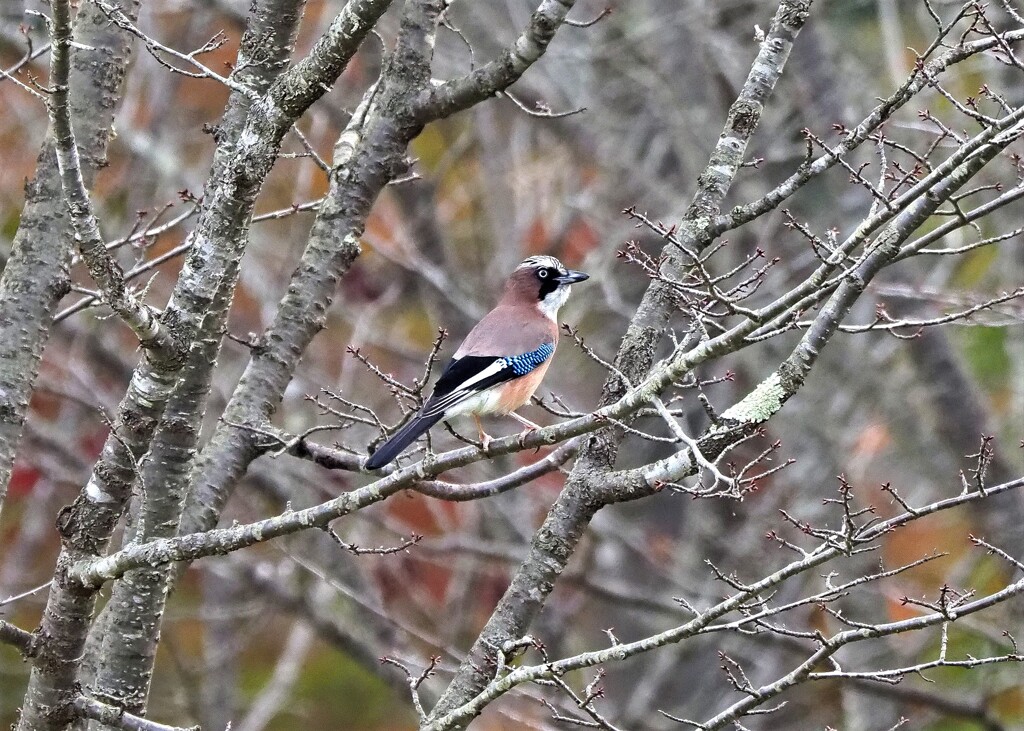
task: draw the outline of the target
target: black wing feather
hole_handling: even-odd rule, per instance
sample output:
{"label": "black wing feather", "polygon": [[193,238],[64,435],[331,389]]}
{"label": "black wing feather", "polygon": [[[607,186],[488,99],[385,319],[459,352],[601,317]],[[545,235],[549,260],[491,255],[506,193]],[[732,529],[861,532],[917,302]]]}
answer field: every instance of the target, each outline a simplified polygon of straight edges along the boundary
{"label": "black wing feather", "polygon": [[367,460],[365,468],[369,470],[374,470],[384,466],[393,460],[411,443],[424,433],[440,419],[441,415],[426,417],[421,414],[416,416],[386,442],[377,449]]}
{"label": "black wing feather", "polygon": [[384,466],[397,457],[403,450],[442,418],[447,410],[473,394],[517,377],[512,367],[506,367],[466,388],[459,388],[465,383],[491,366],[501,358],[497,356],[465,356],[449,362],[435,386],[432,395],[425,403],[419,414],[376,450],[368,459],[365,466],[370,471]]}
{"label": "black wing feather", "polygon": [[495,362],[503,359],[498,356],[465,356],[449,362],[435,386],[431,396],[424,405],[420,413],[424,416],[430,416],[442,413],[466,398],[474,394],[517,377],[512,368],[506,367],[489,376],[474,383],[466,389],[462,387],[466,382],[492,366]]}

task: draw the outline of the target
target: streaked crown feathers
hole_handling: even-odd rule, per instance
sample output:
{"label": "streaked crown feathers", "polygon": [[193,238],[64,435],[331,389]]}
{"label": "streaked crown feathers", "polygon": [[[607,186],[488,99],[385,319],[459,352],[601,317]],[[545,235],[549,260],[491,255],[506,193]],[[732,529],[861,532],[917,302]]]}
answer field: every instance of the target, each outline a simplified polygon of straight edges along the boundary
{"label": "streaked crown feathers", "polygon": [[547,267],[556,269],[562,274],[566,274],[568,271],[567,267],[554,257],[546,255],[537,255],[526,258],[516,269],[533,268],[543,268]]}

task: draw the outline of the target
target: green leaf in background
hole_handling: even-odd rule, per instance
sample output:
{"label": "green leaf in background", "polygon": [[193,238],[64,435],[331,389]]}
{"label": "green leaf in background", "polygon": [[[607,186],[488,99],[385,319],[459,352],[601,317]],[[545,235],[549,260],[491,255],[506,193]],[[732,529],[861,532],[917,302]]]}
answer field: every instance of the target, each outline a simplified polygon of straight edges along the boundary
{"label": "green leaf in background", "polygon": [[[410,731],[415,727],[406,698],[397,698],[391,688],[377,676],[343,654],[328,648],[321,648],[311,652],[303,664],[303,671],[290,696],[291,700],[267,725],[267,731],[292,731],[297,728],[314,729],[337,728],[338,719],[343,719],[345,731]],[[242,685],[249,701],[263,689],[273,671],[273,662],[266,662],[266,656],[251,659],[243,668]]]}
{"label": "green leaf in background", "polygon": [[957,287],[970,288],[978,287],[991,272],[999,254],[998,248],[991,246],[987,246],[975,250],[959,262],[952,284]]}
{"label": "green leaf in background", "polygon": [[977,326],[958,329],[959,341],[971,370],[982,386],[989,391],[998,390],[1006,386],[1011,370],[1011,359],[1007,349],[1007,330],[1000,327]]}

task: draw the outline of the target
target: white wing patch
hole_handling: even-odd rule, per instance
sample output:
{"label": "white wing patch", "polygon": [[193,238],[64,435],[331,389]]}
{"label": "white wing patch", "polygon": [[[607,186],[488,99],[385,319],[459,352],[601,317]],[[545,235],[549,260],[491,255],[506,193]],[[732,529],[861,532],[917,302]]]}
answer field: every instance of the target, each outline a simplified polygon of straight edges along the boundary
{"label": "white wing patch", "polygon": [[498,411],[501,398],[500,390],[492,387],[469,395],[461,401],[450,408],[446,414],[446,418],[470,414],[483,414],[494,413]]}
{"label": "white wing patch", "polygon": [[425,410],[422,415],[430,416],[447,410],[479,392],[473,390],[474,385],[510,367],[509,363],[503,359],[498,359],[488,366],[468,379],[453,390],[430,405],[429,411]]}
{"label": "white wing patch", "polygon": [[509,364],[503,359],[497,359],[490,365],[473,376],[460,385],[457,390],[460,391],[472,388],[473,385],[509,367]]}

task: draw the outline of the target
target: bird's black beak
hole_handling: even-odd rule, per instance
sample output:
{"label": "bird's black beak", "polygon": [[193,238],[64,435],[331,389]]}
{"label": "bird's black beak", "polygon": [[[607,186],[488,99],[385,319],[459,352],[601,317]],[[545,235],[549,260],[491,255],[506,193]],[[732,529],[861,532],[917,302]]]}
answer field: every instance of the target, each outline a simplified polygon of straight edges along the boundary
{"label": "bird's black beak", "polygon": [[554,280],[560,284],[566,285],[582,281],[589,279],[589,275],[580,271],[569,270],[566,274],[556,277]]}

